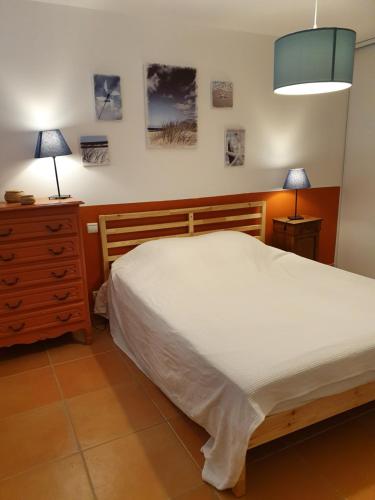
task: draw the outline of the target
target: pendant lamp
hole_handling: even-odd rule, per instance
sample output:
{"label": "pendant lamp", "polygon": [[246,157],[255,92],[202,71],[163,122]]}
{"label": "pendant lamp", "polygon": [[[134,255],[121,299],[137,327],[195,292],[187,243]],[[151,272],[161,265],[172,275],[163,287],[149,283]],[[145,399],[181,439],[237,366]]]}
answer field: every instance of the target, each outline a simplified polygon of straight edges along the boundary
{"label": "pendant lamp", "polygon": [[345,28],[327,27],[317,28],[317,0],[315,0],[315,11],[314,28],[300,31],[286,35],[276,40],[274,50],[274,93],[285,95],[300,95],[325,93],[339,91],[349,88],[352,84],[354,55],[356,36],[355,31]]}

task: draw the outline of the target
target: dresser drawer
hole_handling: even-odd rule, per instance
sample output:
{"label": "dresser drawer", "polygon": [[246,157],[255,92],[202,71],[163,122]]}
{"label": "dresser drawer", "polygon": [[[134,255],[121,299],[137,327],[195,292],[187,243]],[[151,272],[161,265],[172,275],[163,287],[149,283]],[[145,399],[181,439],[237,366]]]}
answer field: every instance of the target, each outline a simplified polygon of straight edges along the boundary
{"label": "dresser drawer", "polygon": [[81,303],[68,307],[55,309],[50,311],[43,311],[25,315],[21,315],[11,318],[0,318],[0,337],[16,336],[22,334],[30,332],[34,330],[50,328],[58,326],[67,326],[66,332],[70,330],[70,325],[85,319],[86,315],[85,304]]}
{"label": "dresser drawer", "polygon": [[82,283],[78,283],[67,285],[65,284],[47,288],[43,287],[39,289],[33,289],[29,291],[21,291],[17,293],[5,294],[0,294],[0,316],[9,315],[20,315],[29,312],[34,309],[40,308],[42,310],[76,302],[80,302],[84,300],[84,291]]}
{"label": "dresser drawer", "polygon": [[36,242],[24,242],[16,244],[6,244],[0,245],[0,269],[4,268],[8,268],[13,265],[17,266],[36,262],[43,263],[43,261],[53,261],[59,258],[75,257],[75,256],[79,255],[79,241],[77,237],[73,237],[69,238],[53,238]]}
{"label": "dresser drawer", "polygon": [[0,269],[0,292],[13,292],[21,288],[31,286],[36,287],[43,285],[54,284],[71,280],[81,277],[81,270],[80,259],[41,266],[35,266],[27,268],[22,267],[11,270]]}
{"label": "dresser drawer", "polygon": [[0,244],[15,241],[32,239],[37,238],[44,238],[47,236],[57,236],[71,234],[77,234],[78,230],[76,216],[73,214],[67,214],[65,215],[53,215],[44,217],[11,219],[0,222]]}

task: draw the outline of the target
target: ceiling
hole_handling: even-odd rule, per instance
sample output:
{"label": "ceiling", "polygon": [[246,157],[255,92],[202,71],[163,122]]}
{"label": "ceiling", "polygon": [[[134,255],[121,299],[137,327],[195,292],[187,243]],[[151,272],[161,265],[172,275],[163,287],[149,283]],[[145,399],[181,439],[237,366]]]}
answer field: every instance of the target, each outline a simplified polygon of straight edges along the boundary
{"label": "ceiling", "polygon": [[[32,0],[47,3],[73,6],[122,13],[134,16],[157,16],[169,19],[178,18],[186,21],[217,28],[232,29],[278,36],[290,32],[312,27],[314,12],[314,0]],[[375,0],[319,0],[318,26],[337,26],[353,28],[357,31],[357,41],[361,41],[375,36]]]}

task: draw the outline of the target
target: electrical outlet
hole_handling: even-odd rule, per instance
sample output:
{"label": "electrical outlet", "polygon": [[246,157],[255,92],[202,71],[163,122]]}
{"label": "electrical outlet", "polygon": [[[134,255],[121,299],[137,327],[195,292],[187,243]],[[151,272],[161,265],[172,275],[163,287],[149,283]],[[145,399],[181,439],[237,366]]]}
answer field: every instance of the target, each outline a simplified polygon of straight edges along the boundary
{"label": "electrical outlet", "polygon": [[94,222],[92,223],[87,223],[87,232],[90,233],[98,233],[98,223]]}

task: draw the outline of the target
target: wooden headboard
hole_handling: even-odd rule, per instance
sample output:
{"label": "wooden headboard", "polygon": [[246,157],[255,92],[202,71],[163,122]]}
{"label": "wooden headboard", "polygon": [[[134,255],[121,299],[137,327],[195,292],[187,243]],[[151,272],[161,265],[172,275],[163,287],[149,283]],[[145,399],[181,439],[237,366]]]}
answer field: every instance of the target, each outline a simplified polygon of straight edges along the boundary
{"label": "wooden headboard", "polygon": [[[204,234],[220,230],[234,230],[249,233],[264,242],[265,236],[266,208],[266,201],[249,202],[196,207],[159,210],[106,215],[99,215],[99,222],[103,257],[104,275],[107,280],[111,263],[134,247],[144,242],[167,237],[186,237]],[[257,224],[251,224],[252,220],[256,220]]]}

